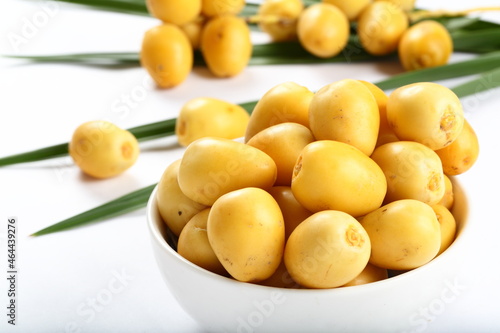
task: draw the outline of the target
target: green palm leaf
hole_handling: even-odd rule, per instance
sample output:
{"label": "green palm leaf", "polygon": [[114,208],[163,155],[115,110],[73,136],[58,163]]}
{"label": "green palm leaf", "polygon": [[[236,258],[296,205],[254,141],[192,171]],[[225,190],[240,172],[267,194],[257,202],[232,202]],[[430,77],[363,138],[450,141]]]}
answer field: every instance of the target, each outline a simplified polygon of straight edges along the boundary
{"label": "green palm leaf", "polygon": [[[424,81],[436,81],[481,73],[500,68],[500,51],[479,56],[470,60],[450,64],[438,67],[408,72],[393,76],[376,84],[383,90],[390,90],[407,84]],[[57,145],[15,155],[0,158],[0,167],[20,163],[30,162],[68,155],[68,143],[62,143]],[[136,136],[139,141],[145,141],[175,134],[175,118],[127,129]],[[256,101],[240,104],[250,113],[256,103]]]}
{"label": "green palm leaf", "polygon": [[56,232],[73,228],[79,226],[102,220],[127,213],[144,207],[148,200],[156,184],[154,184],[120,197],[107,203],[82,213],[38,231],[32,234],[31,236],[39,236]]}

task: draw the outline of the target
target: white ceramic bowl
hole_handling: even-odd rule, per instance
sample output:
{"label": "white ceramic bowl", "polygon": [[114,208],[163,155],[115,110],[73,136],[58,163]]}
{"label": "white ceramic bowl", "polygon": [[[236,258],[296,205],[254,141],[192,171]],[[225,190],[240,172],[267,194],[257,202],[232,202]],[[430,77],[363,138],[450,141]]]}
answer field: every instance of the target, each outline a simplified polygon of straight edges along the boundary
{"label": "white ceramic bowl", "polygon": [[156,190],[152,193],[147,210],[148,226],[152,239],[154,253],[162,276],[171,292],[185,311],[205,329],[215,332],[365,332],[417,332],[425,329],[430,318],[434,318],[459,296],[461,291],[457,275],[460,270],[461,258],[466,254],[467,224],[468,212],[466,195],[458,183],[454,180],[455,196],[454,214],[457,218],[458,227],[456,240],[445,252],[426,265],[403,274],[379,282],[358,286],[324,290],[292,289],[275,288],[239,282],[207,271],[186,260],[175,252],[166,241],[166,227],[158,212],[155,198]]}

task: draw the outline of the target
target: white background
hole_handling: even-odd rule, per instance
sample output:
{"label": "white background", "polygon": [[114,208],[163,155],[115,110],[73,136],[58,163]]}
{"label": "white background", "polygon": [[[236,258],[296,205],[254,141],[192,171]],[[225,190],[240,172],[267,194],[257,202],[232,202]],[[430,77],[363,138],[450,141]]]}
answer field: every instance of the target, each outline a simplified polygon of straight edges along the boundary
{"label": "white background", "polygon": [[[146,227],[144,209],[94,225],[38,238],[27,237],[30,233],[137,189],[157,182],[165,168],[181,151],[172,137],[141,144],[142,152],[136,165],[119,177],[97,181],[82,175],[68,158],[0,168],[0,330],[11,332],[101,332],[198,332],[203,330],[182,310],[164,285],[155,264]],[[315,90],[324,85],[343,78],[362,79],[375,82],[402,70],[397,63],[275,66],[257,66],[248,68],[239,76],[229,79],[214,79],[206,69],[196,68],[183,84],[172,90],[148,89],[148,76],[142,68],[111,69],[61,64],[32,64],[0,57],[0,157],[68,141],[74,129],[83,122],[96,119],[108,119],[125,128],[174,117],[182,105],[191,98],[205,96],[220,98],[237,103],[256,100],[274,85],[291,80]],[[464,99],[466,117],[477,131],[481,145],[481,155],[475,167],[460,178],[470,196],[474,219],[470,222],[473,235],[468,258],[463,258],[466,268],[458,278],[465,289],[427,327],[426,332],[500,332],[500,273],[498,257],[500,250],[500,222],[498,211],[500,181],[498,174],[498,127],[500,123],[500,92],[495,90]],[[0,54],[50,54],[80,52],[138,51],[143,33],[158,22],[151,18],[95,11],[54,3],[2,0],[0,4]],[[7,326],[6,308],[7,300],[5,235],[8,216],[18,216],[18,260],[19,270],[17,327]],[[423,1],[416,1],[420,7],[460,9],[484,5],[499,5],[498,1]],[[22,35],[23,26],[37,19],[39,27],[17,49],[8,39],[13,34]],[[90,303],[98,297],[105,305],[92,310]],[[451,88],[464,79],[441,82]],[[484,16],[500,22],[499,12]],[[451,61],[472,57],[455,54]],[[265,40],[265,36],[256,35],[256,40]],[[116,275],[124,276],[125,280],[117,280]],[[126,107],[125,98],[132,102]]]}

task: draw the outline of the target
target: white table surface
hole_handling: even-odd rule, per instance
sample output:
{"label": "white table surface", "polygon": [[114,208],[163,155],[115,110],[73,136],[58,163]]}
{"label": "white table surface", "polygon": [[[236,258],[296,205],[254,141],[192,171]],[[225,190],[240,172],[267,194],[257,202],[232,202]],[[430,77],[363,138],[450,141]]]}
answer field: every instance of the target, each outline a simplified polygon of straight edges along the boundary
{"label": "white table surface", "polygon": [[[153,258],[143,209],[93,225],[37,238],[27,237],[32,232],[132,191],[157,182],[164,169],[180,151],[172,137],[141,144],[142,152],[136,165],[119,177],[97,181],[83,175],[67,158],[0,168],[0,332],[202,332],[202,328],[185,313],[164,285]],[[233,79],[215,79],[204,69],[196,68],[183,84],[172,90],[149,89],[147,75],[142,68],[112,69],[59,64],[32,64],[0,57],[0,157],[68,141],[74,129],[83,122],[95,119],[108,119],[125,128],[174,117],[182,105],[191,98],[205,96],[220,98],[236,103],[255,100],[272,87],[285,81],[294,81],[314,90],[339,79],[356,78],[375,82],[400,71],[398,64],[342,64],[250,67]],[[499,260],[500,248],[499,187],[498,128],[500,124],[500,90],[495,90],[463,99],[467,118],[476,130],[481,144],[481,154],[476,166],[460,178],[471,197],[471,209],[475,212],[471,230],[470,256],[463,258],[466,269],[457,277],[464,288],[458,297],[427,325],[426,332],[500,332],[500,277]],[[0,54],[49,54],[79,52],[138,51],[144,31],[158,22],[151,18],[95,11],[57,3],[2,0],[0,4]],[[18,293],[17,326],[7,325],[6,236],[8,216],[18,217]],[[421,8],[468,8],[472,6],[499,5],[498,0],[458,1],[423,1],[417,1]],[[29,36],[17,46],[11,42],[13,34],[22,35],[23,31]],[[483,16],[500,22],[500,12]],[[460,79],[441,82],[451,87],[464,80]],[[29,30],[26,26],[35,19],[39,27]],[[452,62],[471,56],[455,54]],[[256,33],[255,40],[266,40]]]}

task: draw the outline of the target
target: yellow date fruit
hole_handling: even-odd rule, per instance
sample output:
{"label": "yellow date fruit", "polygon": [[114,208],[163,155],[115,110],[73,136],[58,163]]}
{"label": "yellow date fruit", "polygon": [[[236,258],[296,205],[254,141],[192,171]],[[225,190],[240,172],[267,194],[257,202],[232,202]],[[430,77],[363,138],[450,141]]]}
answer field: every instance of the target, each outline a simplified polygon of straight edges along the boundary
{"label": "yellow date fruit", "polygon": [[255,187],[267,189],[273,186],[276,179],[277,170],[276,165],[272,158],[258,149],[245,144],[227,139],[207,137],[195,141],[189,145],[184,153],[179,169],[178,179],[180,188],[185,195],[196,202],[210,206],[220,197],[229,192],[247,187]]}
{"label": "yellow date fruit", "polygon": [[405,199],[392,202],[364,216],[361,223],[368,234],[371,242],[371,250],[370,263],[379,267],[396,270],[405,270],[419,267],[427,263],[437,255],[441,244],[441,235],[440,226],[435,213],[430,206],[420,201],[411,199]]}
{"label": "yellow date fruit", "polygon": [[252,52],[252,43],[250,37],[250,31],[244,20],[238,17],[229,15],[215,17],[208,21],[203,30],[201,38],[201,51],[209,69],[215,76],[222,77],[229,77],[234,76],[242,72],[249,62]]}
{"label": "yellow date fruit", "polygon": [[194,20],[201,13],[202,1],[200,0],[146,0],[147,9],[151,15],[167,23],[171,23],[177,25],[182,25]]}
{"label": "yellow date fruit", "polygon": [[443,198],[445,191],[445,183],[443,171],[440,159],[435,152],[426,146],[416,142],[408,141],[398,141],[385,144],[375,149],[371,157],[380,167],[384,173],[387,181],[388,188],[385,201],[386,203],[402,199],[412,199],[419,200],[430,205],[436,204]]}
{"label": "yellow date fruit", "polygon": [[156,197],[159,213],[163,220],[172,232],[177,236],[179,236],[182,230],[191,218],[202,210],[206,208],[206,206],[198,203],[185,196],[181,190],[177,179],[181,160],[177,160],[168,166],[163,173],[158,185]]}
{"label": "yellow date fruit", "polygon": [[268,278],[258,283],[260,285],[269,286],[278,288],[299,289],[302,287],[296,282],[295,282],[286,268],[284,261],[282,261],[274,273]]}
{"label": "yellow date fruit", "polygon": [[137,139],[133,134],[126,130],[122,129],[111,123],[106,121],[91,121],[82,124],[75,130],[69,143],[69,153],[76,165],[86,174],[96,178],[107,178],[117,176],[135,164],[140,151]]}
{"label": "yellow date fruit", "polygon": [[407,29],[409,24],[407,16],[402,9],[391,3],[386,1],[379,1],[368,5],[358,18],[358,34],[362,47],[369,53],[375,55],[385,55],[397,50],[399,42],[403,34]]}
{"label": "yellow date fruit", "polygon": [[287,186],[274,186],[267,191],[271,194],[278,204],[282,212],[284,218],[285,228],[285,240],[287,240],[295,228],[302,222],[307,218],[313,214],[306,209],[298,202],[293,194],[291,187]]}
{"label": "yellow date fruit", "polygon": [[300,44],[309,52],[317,57],[326,58],[332,57],[340,53],[347,44],[349,36],[349,22],[345,14],[335,6],[325,3],[317,3],[306,8],[299,17],[297,28],[297,32]]}
{"label": "yellow date fruit", "polygon": [[376,1],[387,1],[392,3],[406,12],[409,12],[413,10],[415,6],[415,1],[417,0],[373,0]]}
{"label": "yellow date fruit", "polygon": [[434,211],[440,225],[441,235],[441,245],[439,250],[438,255],[445,251],[453,242],[455,240],[456,230],[456,223],[455,219],[453,215],[447,208],[443,206],[438,204],[439,205],[433,205],[432,208]]}
{"label": "yellow date fruit", "polygon": [[282,123],[265,129],[258,133],[249,140],[247,144],[261,150],[270,156],[276,164],[277,168],[277,177],[275,185],[290,185],[296,160],[305,146],[315,140],[310,130],[305,126],[295,123]]}
{"label": "yellow date fruit", "polygon": [[177,250],[180,255],[191,262],[205,269],[217,274],[226,275],[226,271],[215,254],[208,240],[207,225],[210,208],[208,208],[201,211],[190,219],[180,234],[177,246]]}
{"label": "yellow date fruit", "polygon": [[479,155],[479,143],[478,138],[474,130],[468,121],[464,120],[464,125],[462,130],[456,139],[449,145],[444,148],[437,150],[436,151],[441,160],[445,174],[453,176],[461,174],[469,170],[475,163]]}
{"label": "yellow date fruit", "polygon": [[373,95],[376,101],[378,106],[380,122],[377,141],[375,147],[381,146],[386,143],[392,142],[399,141],[396,135],[388,123],[386,110],[387,106],[388,97],[382,89],[372,83],[362,80],[358,80],[364,85],[368,88]]}
{"label": "yellow date fruit", "polygon": [[313,142],[305,147],[298,160],[295,167],[291,185],[294,196],[304,207],[312,212],[317,212],[323,210],[337,210],[345,212],[355,217],[364,215],[380,207],[384,199],[387,189],[387,184],[384,174],[379,166],[371,159],[355,147],[341,142],[326,140]]}
{"label": "yellow date fruit", "polygon": [[398,53],[400,61],[404,68],[409,71],[412,70],[439,66],[446,64],[453,51],[453,43],[449,32],[442,24],[432,20],[419,22],[411,27],[403,34],[398,47]]}
{"label": "yellow date fruit", "polygon": [[299,16],[303,10],[304,6],[301,0],[265,0],[259,7],[258,14],[263,20],[257,24],[261,30],[269,34],[274,41],[281,41],[292,40],[297,37],[297,21]]}
{"label": "yellow date fruit", "polygon": [[362,272],[352,280],[347,283],[343,285],[343,287],[361,285],[383,280],[388,278],[388,273],[387,269],[376,266],[368,263]]}
{"label": "yellow date fruit", "polygon": [[257,282],[269,278],[276,270],[281,263],[284,249],[285,238],[283,217],[278,205],[271,195],[262,189],[249,187],[227,193],[220,197],[212,207],[208,219],[207,229],[209,241],[218,259],[233,278],[240,281],[249,282]]}
{"label": "yellow date fruit", "polygon": [[189,40],[185,33],[175,25],[166,23],[153,28],[147,31],[144,36],[141,49],[140,56],[141,65],[145,68],[156,83],[161,88],[170,88],[176,86],[185,81],[193,66],[193,50]]}
{"label": "yellow date fruit", "polygon": [[442,199],[437,203],[441,205],[442,205],[448,209],[451,210],[453,206],[454,202],[454,194],[453,185],[449,177],[445,174],[444,173],[445,187],[445,192]]}
{"label": "yellow date fruit", "polygon": [[370,255],[370,238],[358,221],[350,215],[339,211],[325,210],[312,215],[299,225],[291,234],[286,244],[284,256],[285,265],[293,279],[303,286],[310,288],[332,288],[340,286],[350,281],[363,271],[368,262]]}
{"label": "yellow date fruit", "polygon": [[184,24],[180,26],[181,30],[185,33],[189,40],[193,49],[198,50],[201,44],[201,37],[202,33],[206,20],[204,17],[199,17],[194,20]]}
{"label": "yellow date fruit", "polygon": [[182,108],[179,113],[176,123],[175,131],[179,142],[182,146],[186,146],[198,139],[210,136],[231,139],[235,139],[244,136],[249,119],[249,115],[243,108],[238,105],[214,98],[199,98],[188,101]]}
{"label": "yellow date fruit", "polygon": [[371,2],[371,0],[351,0],[347,1],[343,0],[323,0],[324,3],[328,3],[333,5],[339,8],[343,12],[344,12],[347,17],[350,21],[355,21],[361,13]]}
{"label": "yellow date fruit", "polygon": [[230,15],[235,15],[241,12],[245,5],[245,0],[202,0],[202,12],[204,16],[209,17],[220,16],[229,14]]}
{"label": "yellow date fruit", "polygon": [[261,99],[257,103],[250,117],[245,136],[245,142],[247,142],[256,134],[264,129],[277,124],[289,122],[299,123],[309,128],[309,119],[308,112],[311,100],[314,95],[310,90],[293,82],[285,82],[274,87],[265,93]]}
{"label": "yellow date fruit", "polygon": [[387,104],[387,116],[389,124],[400,140],[407,140],[419,142],[434,150],[443,148],[451,144],[458,136],[462,130],[465,120],[462,105],[459,99],[455,93],[447,87],[431,82],[420,82],[401,87],[393,91],[390,95]]}
{"label": "yellow date fruit", "polygon": [[309,110],[309,121],[311,130],[314,136],[318,140],[333,140],[343,142],[351,145],[357,148],[368,156],[372,153],[377,141],[380,122],[380,118],[378,106],[374,96],[366,86],[358,81],[349,79],[339,81],[335,82],[321,88],[312,98]]}

